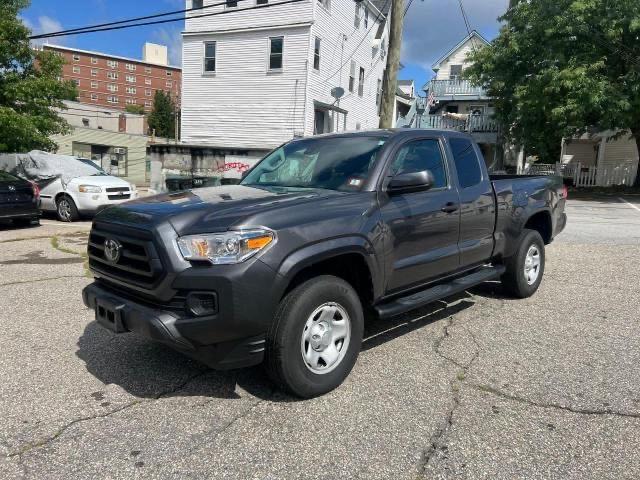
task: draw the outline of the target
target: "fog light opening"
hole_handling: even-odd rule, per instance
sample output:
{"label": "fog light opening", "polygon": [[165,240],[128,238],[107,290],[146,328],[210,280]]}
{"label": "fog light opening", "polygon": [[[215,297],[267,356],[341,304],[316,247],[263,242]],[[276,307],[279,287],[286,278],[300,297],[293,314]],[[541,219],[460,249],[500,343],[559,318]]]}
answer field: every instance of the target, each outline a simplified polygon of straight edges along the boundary
{"label": "fog light opening", "polygon": [[192,292],[187,297],[186,304],[189,312],[196,316],[204,316],[216,314],[218,310],[217,297],[216,292]]}

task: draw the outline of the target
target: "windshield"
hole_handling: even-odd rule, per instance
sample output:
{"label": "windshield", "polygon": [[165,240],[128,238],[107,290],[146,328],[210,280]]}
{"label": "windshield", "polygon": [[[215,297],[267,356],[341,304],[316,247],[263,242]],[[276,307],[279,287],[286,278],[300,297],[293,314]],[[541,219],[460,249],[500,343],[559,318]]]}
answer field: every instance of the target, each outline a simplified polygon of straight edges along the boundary
{"label": "windshield", "polygon": [[291,142],[271,153],[256,166],[243,180],[240,184],[250,186],[269,186],[325,189],[343,191],[360,191],[365,184],[376,161],[379,152],[386,140],[384,137],[356,136],[347,137],[310,138]]}
{"label": "windshield", "polygon": [[95,173],[90,176],[108,176],[108,173],[105,171],[93,161],[88,159],[77,158],[79,159],[77,160],[84,164],[88,165],[96,169],[96,173]]}

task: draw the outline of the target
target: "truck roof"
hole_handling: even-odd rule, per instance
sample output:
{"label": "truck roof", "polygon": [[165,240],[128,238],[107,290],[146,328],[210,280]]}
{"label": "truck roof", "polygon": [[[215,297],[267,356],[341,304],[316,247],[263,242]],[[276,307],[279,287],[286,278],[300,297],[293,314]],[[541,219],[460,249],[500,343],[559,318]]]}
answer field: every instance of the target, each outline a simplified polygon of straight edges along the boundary
{"label": "truck roof", "polygon": [[473,138],[465,132],[460,132],[453,130],[431,129],[399,128],[391,128],[389,129],[379,129],[363,130],[343,132],[334,132],[315,136],[318,137],[328,138],[339,137],[368,137],[372,136],[379,137],[385,137],[390,138],[405,135],[414,135],[420,132],[427,132],[432,135],[447,137],[458,137]]}

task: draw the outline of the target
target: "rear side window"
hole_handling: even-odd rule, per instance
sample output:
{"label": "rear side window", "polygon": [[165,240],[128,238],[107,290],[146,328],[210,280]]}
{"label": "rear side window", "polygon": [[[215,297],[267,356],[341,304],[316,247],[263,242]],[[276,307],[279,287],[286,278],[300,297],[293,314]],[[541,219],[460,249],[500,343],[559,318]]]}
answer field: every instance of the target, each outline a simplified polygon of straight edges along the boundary
{"label": "rear side window", "polygon": [[396,175],[406,173],[413,173],[428,170],[433,174],[435,182],[432,188],[443,188],[447,186],[447,177],[442,152],[438,140],[432,139],[411,142],[401,148],[394,161],[391,170],[392,175]]}
{"label": "rear side window", "polygon": [[451,138],[449,141],[451,146],[458,176],[459,182],[461,188],[468,188],[479,184],[482,180],[482,171],[480,166],[478,157],[471,141],[463,138]]}

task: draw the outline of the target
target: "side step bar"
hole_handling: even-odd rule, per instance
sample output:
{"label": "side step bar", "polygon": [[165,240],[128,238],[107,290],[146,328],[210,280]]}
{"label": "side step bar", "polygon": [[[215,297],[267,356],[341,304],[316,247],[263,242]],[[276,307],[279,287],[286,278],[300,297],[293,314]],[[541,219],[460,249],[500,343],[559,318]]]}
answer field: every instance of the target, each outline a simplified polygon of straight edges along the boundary
{"label": "side step bar", "polygon": [[462,292],[483,282],[496,279],[503,275],[506,269],[503,265],[484,267],[466,276],[458,278],[448,283],[441,284],[433,287],[393,301],[376,306],[375,308],[380,318],[389,318],[395,316],[420,308],[443,298]]}

